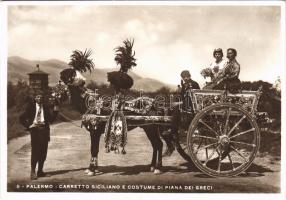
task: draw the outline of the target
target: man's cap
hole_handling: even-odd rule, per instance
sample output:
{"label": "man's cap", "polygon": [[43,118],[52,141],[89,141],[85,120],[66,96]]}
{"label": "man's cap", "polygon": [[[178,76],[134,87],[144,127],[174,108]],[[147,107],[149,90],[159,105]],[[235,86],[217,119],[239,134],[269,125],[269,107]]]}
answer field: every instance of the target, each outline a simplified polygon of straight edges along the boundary
{"label": "man's cap", "polygon": [[185,70],[181,72],[181,77],[186,77],[186,76],[190,77],[191,75],[189,71],[187,70]]}
{"label": "man's cap", "polygon": [[44,94],[45,93],[41,90],[35,90],[34,93],[35,98],[36,96],[41,95],[43,96]]}
{"label": "man's cap", "polygon": [[228,48],[227,51],[231,50],[231,51],[235,52],[234,53],[235,58],[237,55],[237,50],[233,48]]}

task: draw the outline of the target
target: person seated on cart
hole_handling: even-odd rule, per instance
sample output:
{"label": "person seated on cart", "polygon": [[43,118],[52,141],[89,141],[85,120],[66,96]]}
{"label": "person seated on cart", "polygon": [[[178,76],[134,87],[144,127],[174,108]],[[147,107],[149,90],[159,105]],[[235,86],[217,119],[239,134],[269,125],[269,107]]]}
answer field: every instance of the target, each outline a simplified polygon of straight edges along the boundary
{"label": "person seated on cart", "polygon": [[213,53],[213,57],[216,59],[212,62],[211,63],[209,67],[204,69],[201,71],[201,75],[205,78],[210,77],[211,81],[212,82],[207,82],[206,86],[204,86],[204,89],[212,89],[212,88],[216,83],[218,80],[219,76],[226,64],[226,62],[223,58],[223,52],[221,48],[216,48],[218,49],[214,49]]}
{"label": "person seated on cart", "polygon": [[210,64],[210,67],[212,71],[212,76],[211,78],[213,82],[218,79],[220,73],[225,66],[226,65],[226,61],[223,58],[223,52],[221,48],[216,48],[218,49],[214,49],[213,53],[213,57],[216,59]]}
{"label": "person seated on cart", "polygon": [[[239,64],[236,59],[237,53],[236,49],[230,48],[228,49],[227,50],[227,56],[228,60],[221,71],[219,73],[216,79],[213,79],[211,84],[205,86],[203,89],[216,89],[221,90],[225,89],[231,93],[237,93],[240,89],[240,83],[241,83],[238,77],[239,77],[240,69],[240,64]],[[202,71],[202,74],[204,74],[204,71]]]}
{"label": "person seated on cart", "polygon": [[214,86],[214,89],[225,89],[232,93],[238,93],[238,92],[240,89],[241,83],[238,77],[239,77],[240,69],[240,64],[236,61],[237,52],[235,49],[231,48],[230,47],[227,51],[227,56],[228,60],[225,66],[220,74],[218,78],[218,84]]}
{"label": "person seated on cart", "polygon": [[[191,89],[200,89],[200,88],[199,84],[195,81],[191,79],[191,75],[189,71],[185,70],[181,72],[181,86],[179,87],[179,91],[182,101],[180,102],[176,102],[176,104],[173,108],[171,126],[171,131],[167,134],[163,136],[166,142],[167,146],[166,151],[165,151],[163,156],[170,156],[174,150],[175,149],[173,141],[176,140],[176,136],[178,135],[178,130],[179,126],[183,124],[184,125],[189,123],[192,117],[193,112],[191,99],[189,95],[188,96],[188,91]],[[184,109],[186,111],[192,112],[187,114],[190,116],[187,120],[183,120],[181,119],[186,119],[183,114]]]}

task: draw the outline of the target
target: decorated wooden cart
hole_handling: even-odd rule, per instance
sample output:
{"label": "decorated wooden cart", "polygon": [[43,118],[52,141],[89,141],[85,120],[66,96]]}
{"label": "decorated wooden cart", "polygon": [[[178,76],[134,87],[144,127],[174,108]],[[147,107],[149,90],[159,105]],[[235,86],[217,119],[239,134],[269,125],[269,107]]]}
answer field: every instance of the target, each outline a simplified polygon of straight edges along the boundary
{"label": "decorated wooden cart", "polygon": [[[231,94],[221,90],[198,90],[190,89],[187,96],[190,104],[187,109],[183,107],[179,108],[180,103],[175,107],[165,107],[155,106],[155,99],[143,96],[130,100],[120,100],[120,97],[114,97],[111,104],[111,110],[119,109],[124,113],[126,120],[128,126],[143,126],[147,124],[157,124],[164,127],[168,130],[172,127],[172,112],[174,109],[180,109],[180,121],[178,125],[179,129],[176,139],[176,147],[181,156],[188,161],[194,163],[196,167],[206,174],[212,176],[234,176],[246,170],[252,163],[259,149],[260,139],[260,130],[257,122],[267,122],[267,113],[257,112],[258,103],[261,93],[260,91],[243,91],[237,94]],[[94,93],[87,98],[87,102],[89,109],[87,113],[83,115],[82,122],[83,126],[88,130],[95,129],[98,122],[106,122],[109,118],[109,114],[104,114],[105,99]]]}

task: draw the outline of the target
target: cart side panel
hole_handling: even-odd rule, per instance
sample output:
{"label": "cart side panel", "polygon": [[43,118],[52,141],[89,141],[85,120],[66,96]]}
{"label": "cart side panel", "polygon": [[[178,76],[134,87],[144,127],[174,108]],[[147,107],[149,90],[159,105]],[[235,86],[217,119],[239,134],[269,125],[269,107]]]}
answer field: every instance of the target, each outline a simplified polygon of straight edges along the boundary
{"label": "cart side panel", "polygon": [[260,92],[258,91],[242,91],[241,93],[235,94],[229,94],[225,95],[225,91],[221,90],[191,90],[189,94],[191,98],[193,105],[195,113],[197,113],[209,106],[221,103],[229,103],[239,105],[243,107],[244,109],[253,114],[255,113],[257,108],[258,102],[260,96]]}

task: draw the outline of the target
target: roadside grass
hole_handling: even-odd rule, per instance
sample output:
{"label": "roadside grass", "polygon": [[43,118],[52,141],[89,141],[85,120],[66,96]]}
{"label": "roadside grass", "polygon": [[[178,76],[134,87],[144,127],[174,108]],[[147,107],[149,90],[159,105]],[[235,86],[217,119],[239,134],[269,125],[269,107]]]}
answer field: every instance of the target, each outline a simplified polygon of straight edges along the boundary
{"label": "roadside grass", "polygon": [[281,133],[273,133],[270,131],[264,131],[262,132],[261,133],[261,137],[259,153],[261,157],[266,154],[271,154],[269,155],[280,157],[281,155]]}
{"label": "roadside grass", "polygon": [[20,115],[23,111],[23,109],[15,107],[12,108],[7,110],[7,134],[8,132],[7,139],[8,141],[14,138],[28,134],[28,131],[25,130],[25,126],[24,128],[19,122],[19,117]]}

